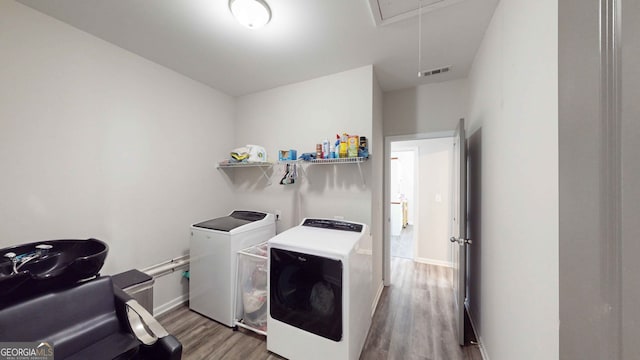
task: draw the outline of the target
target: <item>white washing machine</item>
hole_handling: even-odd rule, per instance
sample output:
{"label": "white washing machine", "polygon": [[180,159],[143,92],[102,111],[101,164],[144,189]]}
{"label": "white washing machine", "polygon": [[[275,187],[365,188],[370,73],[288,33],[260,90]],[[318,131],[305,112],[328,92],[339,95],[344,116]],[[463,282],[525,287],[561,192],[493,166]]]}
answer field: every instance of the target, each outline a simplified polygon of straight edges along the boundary
{"label": "white washing machine", "polygon": [[318,359],[355,360],[359,358],[371,324],[372,290],[371,238],[366,224],[324,219],[305,219],[302,224],[286,231],[268,241],[269,254],[268,305],[269,309],[267,326],[268,330],[267,349],[291,360],[303,359],[308,360]]}
{"label": "white washing machine", "polygon": [[266,241],[274,236],[276,231],[275,218],[274,214],[252,211],[233,211],[230,215],[198,223],[191,226],[190,257],[189,305],[190,309],[230,327],[235,327],[235,320],[242,312],[241,306],[236,306],[237,301],[235,291],[237,267],[237,251]]}

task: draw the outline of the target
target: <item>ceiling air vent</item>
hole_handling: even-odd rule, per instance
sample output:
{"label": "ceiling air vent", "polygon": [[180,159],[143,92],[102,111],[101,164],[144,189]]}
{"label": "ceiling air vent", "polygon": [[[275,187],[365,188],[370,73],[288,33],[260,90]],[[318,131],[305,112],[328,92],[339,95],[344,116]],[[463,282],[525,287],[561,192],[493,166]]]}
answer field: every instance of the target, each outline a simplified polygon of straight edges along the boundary
{"label": "ceiling air vent", "polygon": [[425,77],[449,72],[452,66],[446,66],[440,68],[423,71],[418,72],[418,77]]}

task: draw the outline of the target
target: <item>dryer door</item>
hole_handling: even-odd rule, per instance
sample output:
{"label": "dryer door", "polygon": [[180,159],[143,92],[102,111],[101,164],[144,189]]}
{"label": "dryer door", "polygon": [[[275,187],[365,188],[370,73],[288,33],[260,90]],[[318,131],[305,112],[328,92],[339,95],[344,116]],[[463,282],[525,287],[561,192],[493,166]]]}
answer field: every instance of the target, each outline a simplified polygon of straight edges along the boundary
{"label": "dryer door", "polygon": [[331,340],[339,342],[342,338],[342,283],[343,265],[341,261],[297,252],[271,248],[270,255],[270,314],[272,318]]}

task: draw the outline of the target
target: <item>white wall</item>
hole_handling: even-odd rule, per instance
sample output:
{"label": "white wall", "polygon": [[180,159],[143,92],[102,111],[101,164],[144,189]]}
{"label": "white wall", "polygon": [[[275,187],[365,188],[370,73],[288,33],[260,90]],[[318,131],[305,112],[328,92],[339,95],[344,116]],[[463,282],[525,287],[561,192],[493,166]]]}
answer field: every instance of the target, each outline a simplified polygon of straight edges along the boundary
{"label": "white wall", "polygon": [[[325,139],[335,142],[335,134],[344,132],[371,137],[372,131],[372,66],[356,69],[237,98],[237,108],[235,144],[239,146],[247,144],[257,144],[266,148],[269,160],[277,161],[278,150],[297,149],[299,155],[306,152],[315,152],[316,144]],[[265,179],[258,179],[248,170],[235,171],[235,180],[228,185],[235,193],[238,205],[269,210],[282,209],[282,218],[278,225],[279,232],[298,224],[305,216],[321,216],[325,217],[344,216],[344,218],[371,224],[371,187],[361,182],[357,165],[305,165],[306,177],[302,176],[295,185],[278,185],[285,168],[277,165],[273,167],[272,186],[267,186]],[[362,165],[366,175],[370,179],[370,164]]]}
{"label": "white wall", "polygon": [[386,92],[384,98],[384,136],[415,134],[446,131],[453,131],[459,119],[466,117],[468,104],[468,79],[461,79],[439,83],[431,83],[408,89]]}
{"label": "white wall", "polygon": [[[344,132],[365,136],[371,141],[373,132],[373,114],[374,78],[372,65],[237,98],[236,134],[234,139],[236,145],[257,144],[266,148],[269,160],[275,162],[278,158],[278,150],[296,149],[299,155],[306,152],[315,152],[315,145],[325,139],[335,142],[335,134]],[[283,213],[276,229],[281,232],[297,224],[305,217],[319,217],[332,218],[336,216],[372,225],[372,186],[375,182],[372,172],[375,156],[382,157],[382,147],[378,148],[376,142],[370,142],[369,147],[372,160],[360,165],[365,179],[363,184],[358,166],[354,164],[338,165],[299,165],[305,169],[297,171],[300,175],[295,184],[285,186],[278,184],[284,172],[284,165],[276,165],[270,171],[271,186],[261,175],[258,169],[234,169],[224,190],[234,193],[236,207],[270,211],[279,210]]]}
{"label": "white wall", "polygon": [[[95,237],[106,241],[111,249],[102,273],[111,274],[134,268],[142,268],[189,252],[189,224],[229,211],[233,194],[223,191],[225,181],[216,173],[215,163],[233,144],[234,103],[232,98],[201,84],[12,1],[0,1],[0,108],[0,219],[0,247],[46,239]],[[159,279],[156,285],[156,305],[164,304],[185,294],[187,288],[178,275]]]}
{"label": "white wall", "polygon": [[418,200],[419,204],[418,211],[419,221],[416,228],[420,240],[417,242],[416,260],[431,263],[446,265],[451,264],[451,244],[447,240],[451,235],[450,223],[451,209],[451,182],[452,138],[441,138],[419,141],[419,147]]}
{"label": "white wall", "polygon": [[471,237],[474,242],[471,248],[471,312],[486,353],[491,360],[516,359],[557,359],[559,355],[558,254],[559,239],[558,208],[558,56],[557,1],[502,0],[498,6],[475,59],[469,79],[470,99],[468,130],[471,163],[470,168]]}

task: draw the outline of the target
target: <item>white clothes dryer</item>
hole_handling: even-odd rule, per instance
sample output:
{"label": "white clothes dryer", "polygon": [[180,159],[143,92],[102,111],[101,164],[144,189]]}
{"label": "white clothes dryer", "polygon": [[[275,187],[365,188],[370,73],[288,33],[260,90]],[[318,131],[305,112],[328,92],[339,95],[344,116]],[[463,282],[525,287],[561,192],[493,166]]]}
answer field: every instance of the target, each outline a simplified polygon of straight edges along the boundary
{"label": "white clothes dryer", "polygon": [[354,360],[359,358],[371,324],[372,284],[371,241],[367,225],[358,223],[323,219],[305,219],[302,224],[277,235],[268,242],[269,257],[268,302],[269,311],[267,321],[268,333],[266,349],[292,360],[302,359],[309,360],[317,359]]}
{"label": "white clothes dryer", "polygon": [[190,309],[230,327],[235,327],[235,320],[242,315],[242,306],[236,297],[237,252],[241,250],[266,241],[275,235],[276,231],[275,218],[274,214],[252,211],[236,211],[227,216],[209,220],[191,225],[189,285],[189,303]]}

